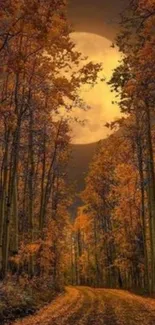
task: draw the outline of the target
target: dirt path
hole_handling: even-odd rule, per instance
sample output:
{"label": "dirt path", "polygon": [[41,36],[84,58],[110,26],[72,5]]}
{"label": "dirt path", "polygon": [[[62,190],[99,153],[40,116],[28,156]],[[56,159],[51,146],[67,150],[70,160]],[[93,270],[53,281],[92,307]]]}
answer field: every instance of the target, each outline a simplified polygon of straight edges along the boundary
{"label": "dirt path", "polygon": [[34,316],[27,317],[23,320],[20,320],[13,324],[14,325],[80,325],[155,325],[155,300],[148,298],[143,298],[125,291],[117,290],[99,289],[95,289],[84,287],[68,287],[66,290],[66,294],[59,297],[51,304],[49,306],[44,308]]}

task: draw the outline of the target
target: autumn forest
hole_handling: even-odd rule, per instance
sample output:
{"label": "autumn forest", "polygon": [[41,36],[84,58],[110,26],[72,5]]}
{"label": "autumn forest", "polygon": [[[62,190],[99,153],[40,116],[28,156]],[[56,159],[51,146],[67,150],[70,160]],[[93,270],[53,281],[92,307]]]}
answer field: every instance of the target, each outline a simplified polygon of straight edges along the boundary
{"label": "autumn forest", "polygon": [[[68,16],[68,4],[63,0],[0,0],[0,324],[18,324],[70,325],[74,324],[103,325],[151,325],[155,324],[155,160],[155,13],[155,0],[131,0],[122,14],[120,20],[120,30],[113,45],[121,54],[121,59],[110,80],[102,79],[116,95],[116,103],[120,106],[121,117],[114,121],[109,121],[106,126],[112,134],[99,142],[85,178],[85,188],[81,193],[77,193],[75,184],[69,182],[69,162],[72,156],[71,146],[72,140],[72,109],[78,106],[89,115],[89,111],[80,95],[81,87],[88,85],[93,88],[99,79],[103,63],[86,62],[83,53],[78,52],[70,36],[72,29]],[[72,206],[77,195],[82,203],[78,205],[76,216],[72,215]]]}

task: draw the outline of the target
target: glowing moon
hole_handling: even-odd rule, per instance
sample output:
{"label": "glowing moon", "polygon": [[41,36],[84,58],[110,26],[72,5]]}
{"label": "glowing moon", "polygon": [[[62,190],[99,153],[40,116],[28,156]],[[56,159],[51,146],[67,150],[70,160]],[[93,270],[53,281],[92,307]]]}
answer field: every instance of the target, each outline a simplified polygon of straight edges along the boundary
{"label": "glowing moon", "polygon": [[[73,114],[78,118],[83,120],[87,120],[84,127],[74,122],[73,129],[73,143],[79,143],[77,144],[95,142],[106,137],[110,133],[105,126],[104,126],[106,122],[112,121],[116,118],[120,116],[120,111],[118,106],[112,104],[112,101],[115,100],[115,94],[110,92],[110,87],[104,82],[99,81],[99,82],[94,88],[90,88],[86,90],[85,87],[81,90],[81,96],[84,100],[91,108],[91,109],[86,112],[80,110],[77,107]],[[81,33],[74,33],[70,36],[76,45],[76,49],[82,53],[86,56],[88,56],[90,61],[99,62],[103,63],[103,71],[102,76],[105,76],[109,80],[113,70],[118,64],[118,62],[120,59],[120,53],[115,49],[111,47],[111,42],[105,38],[102,37],[95,34]]]}

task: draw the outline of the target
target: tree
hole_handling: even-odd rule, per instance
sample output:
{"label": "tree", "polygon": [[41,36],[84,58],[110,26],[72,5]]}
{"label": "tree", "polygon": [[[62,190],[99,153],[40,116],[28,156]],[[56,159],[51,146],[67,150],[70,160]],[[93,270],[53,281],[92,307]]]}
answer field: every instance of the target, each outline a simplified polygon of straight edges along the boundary
{"label": "tree", "polygon": [[[8,1],[1,1],[0,13],[1,17],[0,52],[1,69],[0,84],[1,95],[0,104],[1,129],[0,134],[0,167],[1,171],[0,184],[0,278],[6,278],[8,271],[18,274],[26,273],[30,279],[36,276],[43,275],[44,272],[53,279],[54,286],[58,288],[64,271],[62,267],[65,258],[61,252],[62,246],[67,237],[66,228],[71,233],[68,218],[68,191],[65,186],[66,178],[66,167],[69,155],[70,131],[68,118],[62,118],[62,111],[69,114],[75,102],[80,102],[79,89],[83,83],[95,84],[101,65],[90,62],[79,67],[79,63],[84,58],[74,49],[74,45],[69,36],[70,30],[66,12],[67,7],[63,0],[40,1],[36,0],[30,1],[25,0],[12,2]],[[45,260],[47,268],[43,267]]]}
{"label": "tree", "polygon": [[[155,7],[154,6],[154,1],[131,1],[127,10],[122,16],[122,31],[117,40],[117,44],[120,50],[125,55],[121,65],[116,69],[110,82],[115,90],[120,92],[120,105],[122,112],[133,117],[135,121],[136,135],[138,165],[141,182],[141,212],[143,223],[143,230],[144,242],[146,238],[146,222],[145,195],[146,185],[147,183],[148,209],[149,213],[151,256],[152,271],[151,284],[151,290],[154,291],[154,273],[154,263],[155,259],[154,254],[154,219],[155,186],[154,179],[154,165],[152,133],[153,132],[151,120],[153,116],[154,88],[154,47],[151,46],[154,44],[154,31],[153,33]],[[145,253],[146,267],[148,270],[147,263],[147,254],[146,243],[145,246]],[[147,284],[148,282],[148,274],[147,277]]]}

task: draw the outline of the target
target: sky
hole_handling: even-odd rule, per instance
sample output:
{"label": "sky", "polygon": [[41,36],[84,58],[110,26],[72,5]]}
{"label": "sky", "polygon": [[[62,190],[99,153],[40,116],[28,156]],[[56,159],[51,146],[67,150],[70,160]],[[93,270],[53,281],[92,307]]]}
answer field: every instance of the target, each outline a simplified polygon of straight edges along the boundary
{"label": "sky", "polygon": [[119,23],[120,19],[119,15],[126,6],[129,0],[69,0],[69,17],[74,30],[78,32],[78,31],[95,33],[103,36],[109,39],[114,39],[116,33],[119,29]]}
{"label": "sky", "polygon": [[[114,120],[120,116],[120,112],[119,108],[116,104],[112,104],[112,101],[115,100],[115,94],[111,93],[110,86],[108,86],[106,82],[102,82],[100,81],[93,89],[89,87],[81,89],[81,95],[82,99],[92,108],[85,112],[80,109],[76,108],[72,114],[81,120],[85,120],[84,126],[77,123],[72,123],[72,142],[74,143],[81,144],[95,142],[106,137],[110,132],[105,126],[105,122],[109,122]],[[103,63],[103,70],[100,76],[106,77],[107,81],[109,80],[113,70],[118,64],[118,62],[120,59],[120,54],[116,49],[111,47],[111,41],[105,38],[98,35],[82,32],[76,32],[71,34],[72,39],[76,45],[77,50],[84,54],[86,56],[88,56],[91,61]]]}

